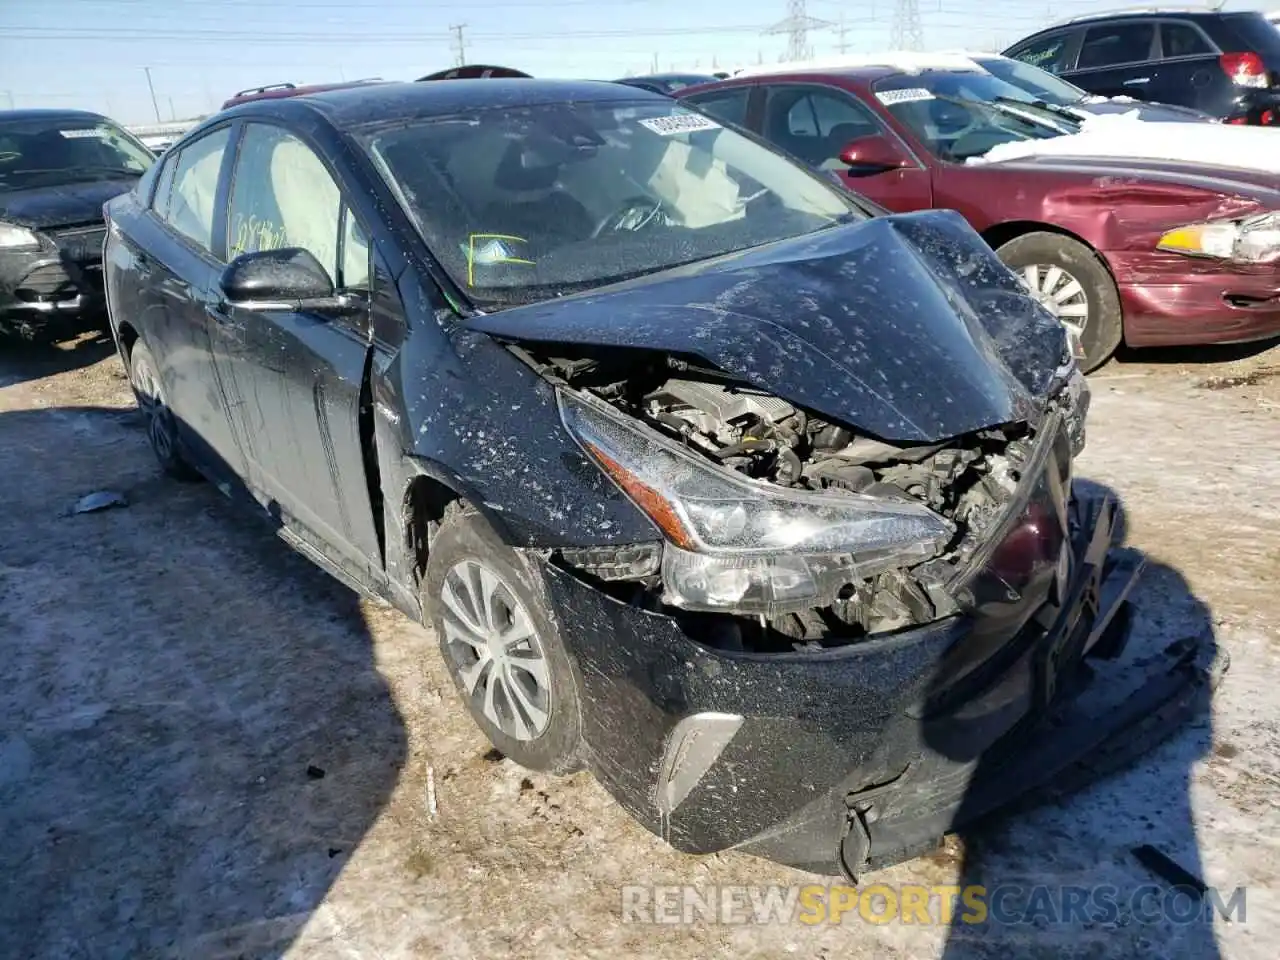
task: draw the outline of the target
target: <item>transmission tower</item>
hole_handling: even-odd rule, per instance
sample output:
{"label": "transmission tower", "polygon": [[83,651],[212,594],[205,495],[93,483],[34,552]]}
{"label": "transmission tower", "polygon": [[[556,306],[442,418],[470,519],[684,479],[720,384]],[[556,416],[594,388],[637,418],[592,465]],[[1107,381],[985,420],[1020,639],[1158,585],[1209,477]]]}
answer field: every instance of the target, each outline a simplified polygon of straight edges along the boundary
{"label": "transmission tower", "polygon": [[808,30],[827,29],[835,25],[832,22],[809,17],[806,8],[806,0],[788,0],[788,18],[763,31],[767,35],[787,34],[788,44],[785,59],[792,62],[805,60],[812,57],[813,51],[808,42]]}
{"label": "transmission tower", "polygon": [[462,24],[450,25],[449,30],[454,33],[456,46],[457,58],[457,66],[466,66],[466,45],[464,35],[464,31],[468,24]]}
{"label": "transmission tower", "polygon": [[895,11],[890,44],[893,49],[919,51],[923,48],[923,34],[917,0],[896,0]]}

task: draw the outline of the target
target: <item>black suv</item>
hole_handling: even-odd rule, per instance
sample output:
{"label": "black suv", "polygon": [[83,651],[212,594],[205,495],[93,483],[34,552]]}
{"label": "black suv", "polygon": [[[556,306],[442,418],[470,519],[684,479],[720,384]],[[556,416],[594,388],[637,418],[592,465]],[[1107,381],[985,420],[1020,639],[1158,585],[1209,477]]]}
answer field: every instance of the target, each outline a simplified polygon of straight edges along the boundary
{"label": "black suv", "polygon": [[1201,10],[1145,10],[1079,17],[1041,31],[1005,49],[1004,55],[1040,67],[1100,96],[1120,96],[1192,107],[1234,124],[1280,125],[1280,32],[1260,12],[1216,12]]}

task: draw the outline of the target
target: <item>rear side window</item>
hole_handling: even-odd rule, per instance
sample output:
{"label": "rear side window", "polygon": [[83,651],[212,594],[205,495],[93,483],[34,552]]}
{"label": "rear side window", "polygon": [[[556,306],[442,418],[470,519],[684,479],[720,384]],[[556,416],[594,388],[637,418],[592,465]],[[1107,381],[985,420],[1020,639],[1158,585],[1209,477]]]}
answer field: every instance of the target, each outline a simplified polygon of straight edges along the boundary
{"label": "rear side window", "polygon": [[1086,31],[1076,69],[1086,69],[1141,62],[1149,60],[1155,35],[1155,25],[1149,22],[1129,22],[1093,27]]}
{"label": "rear side window", "polygon": [[212,241],[215,218],[215,200],[222,162],[230,136],[230,127],[224,127],[184,147],[172,164],[172,175],[167,168],[162,174],[160,187],[164,188],[168,180],[167,201],[163,209],[159,205],[162,196],[158,190],[156,211],[171,227],[208,252],[212,252]]}
{"label": "rear side window", "polygon": [[1188,23],[1168,22],[1161,25],[1161,33],[1162,53],[1164,58],[1174,58],[1214,54],[1215,50],[1199,29]]}
{"label": "rear side window", "polygon": [[686,98],[691,103],[721,122],[739,126],[745,126],[751,88],[744,86],[721,91],[711,91]]}
{"label": "rear side window", "polygon": [[1066,62],[1069,34],[1062,33],[1057,35],[1041,38],[1013,51],[1008,55],[1012,58],[1039,68],[1053,74],[1058,74],[1066,69]]}

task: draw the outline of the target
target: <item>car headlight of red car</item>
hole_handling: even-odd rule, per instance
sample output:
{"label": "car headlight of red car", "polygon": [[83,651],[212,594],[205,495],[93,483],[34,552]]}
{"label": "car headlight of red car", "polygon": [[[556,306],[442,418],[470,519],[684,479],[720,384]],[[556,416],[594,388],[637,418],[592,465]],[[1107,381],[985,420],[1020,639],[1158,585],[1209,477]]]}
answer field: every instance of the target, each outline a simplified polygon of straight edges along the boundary
{"label": "car headlight of red car", "polygon": [[1239,220],[1206,222],[1178,227],[1165,233],[1159,240],[1158,249],[1182,254],[1248,263],[1268,263],[1280,259],[1280,211]]}

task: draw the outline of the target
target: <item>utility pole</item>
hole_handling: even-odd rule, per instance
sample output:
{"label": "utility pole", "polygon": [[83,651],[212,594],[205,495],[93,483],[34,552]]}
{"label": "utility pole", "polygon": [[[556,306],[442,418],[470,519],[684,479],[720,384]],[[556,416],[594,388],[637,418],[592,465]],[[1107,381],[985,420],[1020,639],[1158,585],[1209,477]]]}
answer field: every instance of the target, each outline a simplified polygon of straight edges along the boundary
{"label": "utility pole", "polygon": [[455,40],[458,59],[457,66],[462,66],[466,65],[464,30],[468,24],[462,24],[450,25],[449,29],[455,34]]}
{"label": "utility pole", "polygon": [[158,123],[162,122],[154,85],[152,80],[150,66],[144,67],[144,69],[149,89],[156,121]]}
{"label": "utility pole", "polygon": [[895,11],[890,44],[893,49],[898,50],[920,51],[923,47],[923,34],[917,0],[896,0]]}
{"label": "utility pole", "polygon": [[167,97],[170,109],[171,121],[176,121],[176,108],[175,108],[173,99],[170,95],[169,97]]}
{"label": "utility pole", "polygon": [[785,59],[793,62],[802,61],[812,56],[812,49],[808,43],[808,31],[812,29],[828,29],[835,24],[807,16],[806,0],[788,0],[788,17],[762,32],[766,35],[786,34],[788,38],[787,52]]}
{"label": "utility pole", "polygon": [[837,46],[838,52],[842,55],[846,53],[848,49],[848,44],[846,38],[849,29],[846,24],[845,19],[845,13],[841,11],[836,32],[839,38]]}

